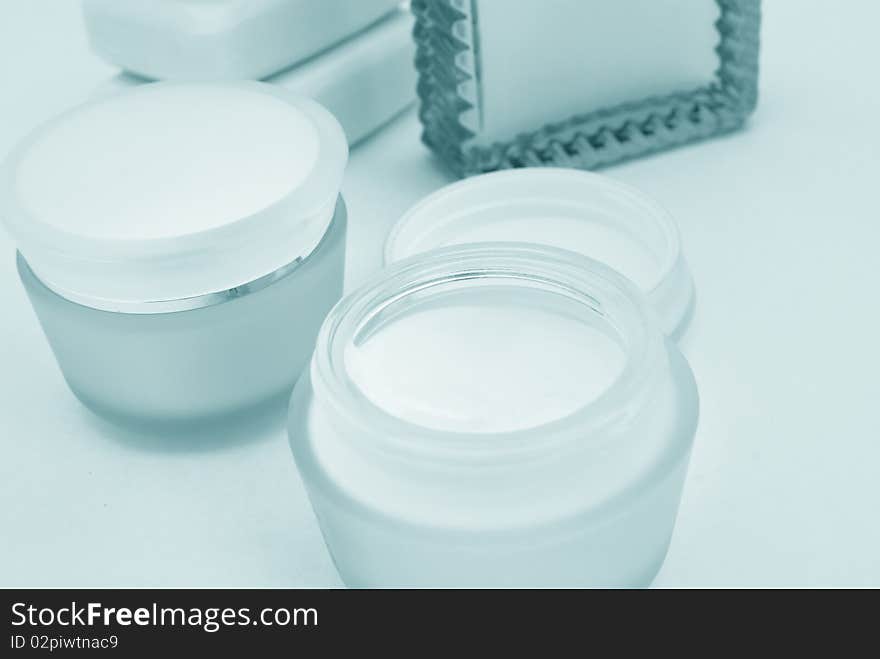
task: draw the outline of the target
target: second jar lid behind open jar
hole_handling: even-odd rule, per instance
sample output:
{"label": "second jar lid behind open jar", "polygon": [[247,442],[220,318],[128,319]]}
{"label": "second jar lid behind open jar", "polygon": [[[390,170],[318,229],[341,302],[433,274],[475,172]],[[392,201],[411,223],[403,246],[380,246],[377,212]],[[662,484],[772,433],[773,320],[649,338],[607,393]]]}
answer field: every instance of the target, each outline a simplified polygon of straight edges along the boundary
{"label": "second jar lid behind open jar", "polygon": [[502,241],[545,245],[574,251],[609,265],[632,281],[646,294],[668,335],[676,338],[684,334],[693,308],[694,288],[690,273],[683,256],[678,229],[667,211],[637,190],[607,177],[582,171],[554,168],[526,168],[481,175],[446,186],[417,203],[395,225],[386,242],[384,259],[387,264],[440,247],[458,244]]}

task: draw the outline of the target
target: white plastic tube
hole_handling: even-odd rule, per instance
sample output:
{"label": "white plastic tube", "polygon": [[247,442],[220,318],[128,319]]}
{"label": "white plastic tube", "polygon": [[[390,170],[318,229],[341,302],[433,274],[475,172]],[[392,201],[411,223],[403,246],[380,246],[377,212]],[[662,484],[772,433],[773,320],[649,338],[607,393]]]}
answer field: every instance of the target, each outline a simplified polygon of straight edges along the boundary
{"label": "white plastic tube", "polygon": [[93,49],[109,62],[139,75],[161,80],[230,80],[263,78],[304,60],[364,28],[395,8],[400,3],[396,0],[226,0],[83,0],[85,24]]}
{"label": "white plastic tube", "polygon": [[[411,34],[414,20],[407,10],[395,10],[376,24],[306,61],[266,79],[270,83],[304,96],[313,98],[333,113],[342,125],[350,145],[356,144],[415,102],[416,72],[413,64],[415,49]],[[149,82],[145,79],[126,74],[120,74],[99,87],[95,92],[96,96]]]}

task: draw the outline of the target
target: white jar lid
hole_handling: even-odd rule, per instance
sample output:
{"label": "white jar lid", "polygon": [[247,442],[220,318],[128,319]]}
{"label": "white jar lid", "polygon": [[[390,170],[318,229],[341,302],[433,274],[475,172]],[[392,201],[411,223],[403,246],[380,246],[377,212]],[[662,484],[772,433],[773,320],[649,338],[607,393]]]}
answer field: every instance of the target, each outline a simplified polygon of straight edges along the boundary
{"label": "white jar lid", "polygon": [[341,127],[331,114],[315,102],[261,82],[232,83],[157,83],[91,102],[58,117],[29,135],[9,156],[0,170],[0,215],[34,272],[55,291],[78,298],[126,302],[177,300],[230,289],[255,280],[310,254],[321,240],[332,218],[347,157],[347,145]]}
{"label": "white jar lid", "polygon": [[683,333],[692,309],[694,294],[692,279],[682,255],[678,230],[671,216],[660,206],[635,189],[606,177],[578,170],[555,168],[525,168],[491,173],[463,180],[440,189],[415,205],[394,226],[385,244],[385,264],[433,249],[455,244],[497,242],[519,242],[541,244],[578,252],[610,266],[631,280],[645,293],[655,309],[667,334],[676,338]]}

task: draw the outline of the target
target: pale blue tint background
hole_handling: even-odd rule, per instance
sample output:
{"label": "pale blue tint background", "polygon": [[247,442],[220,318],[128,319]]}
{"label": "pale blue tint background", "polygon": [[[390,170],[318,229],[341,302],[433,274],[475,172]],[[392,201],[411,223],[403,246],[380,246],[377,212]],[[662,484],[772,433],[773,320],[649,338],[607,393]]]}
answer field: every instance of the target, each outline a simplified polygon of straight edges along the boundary
{"label": "pale blue tint background", "polygon": [[[876,192],[880,178],[880,90],[876,83],[880,4],[872,0],[767,0],[764,8],[761,101],[748,131],[610,169],[606,173],[637,186],[667,206],[677,217],[698,290],[697,313],[684,346],[702,390],[702,419],[677,527],[666,563],[655,583],[660,586],[781,586],[880,585],[880,383],[880,306],[876,288],[880,278],[880,203]],[[0,585],[339,585],[287,449],[281,413],[260,426],[184,438],[156,438],[116,429],[86,412],[66,387],[15,274],[12,242],[0,233]],[[38,122],[80,101],[116,72],[88,53],[76,0],[0,0],[0,155]],[[449,180],[418,140],[419,127],[412,111],[354,151],[343,190],[350,209],[348,287],[379,267],[381,243],[388,228],[413,201]]]}

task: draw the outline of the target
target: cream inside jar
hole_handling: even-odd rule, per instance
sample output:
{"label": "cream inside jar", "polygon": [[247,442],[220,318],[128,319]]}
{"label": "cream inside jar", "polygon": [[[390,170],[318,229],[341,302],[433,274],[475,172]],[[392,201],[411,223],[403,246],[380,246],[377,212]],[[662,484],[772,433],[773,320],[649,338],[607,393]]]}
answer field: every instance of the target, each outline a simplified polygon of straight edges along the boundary
{"label": "cream inside jar", "polygon": [[500,279],[476,287],[452,281],[427,298],[413,295],[399,300],[363,326],[345,349],[345,365],[352,381],[368,399],[388,413],[420,426],[450,432],[506,432],[536,427],[566,417],[598,397],[620,376],[626,358],[621,347],[581,304],[569,298]]}

